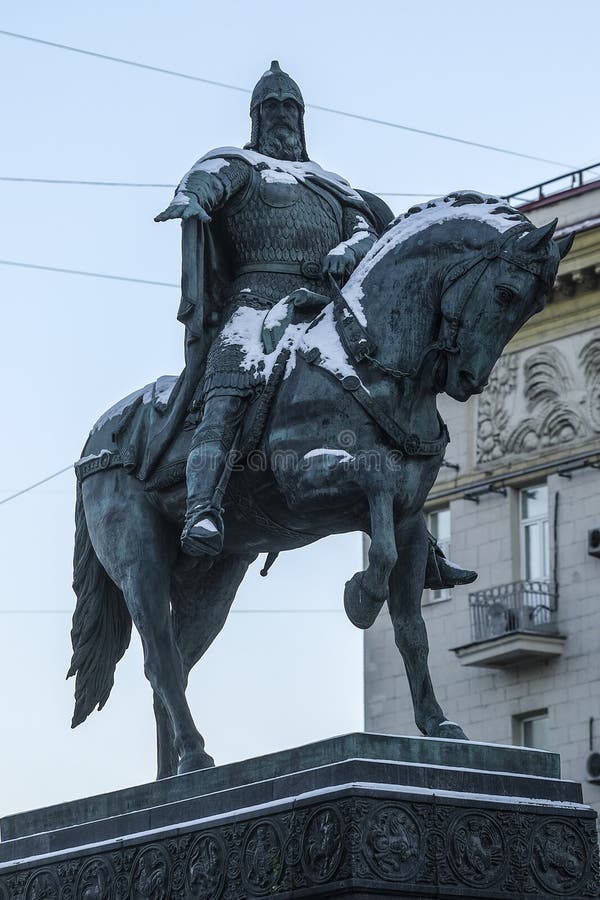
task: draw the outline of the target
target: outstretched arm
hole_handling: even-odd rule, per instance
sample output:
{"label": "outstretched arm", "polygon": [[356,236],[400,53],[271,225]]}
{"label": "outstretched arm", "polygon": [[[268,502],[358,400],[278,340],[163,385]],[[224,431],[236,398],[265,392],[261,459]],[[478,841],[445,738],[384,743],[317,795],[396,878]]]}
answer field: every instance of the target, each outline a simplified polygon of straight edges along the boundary
{"label": "outstretched arm", "polygon": [[[177,218],[184,220],[195,217],[204,222],[209,222],[213,211],[219,208],[232,196],[246,185],[250,176],[250,170],[247,164],[240,160],[234,159],[227,162],[223,160],[206,160],[195,165],[181,181],[169,206],[155,218],[156,223]],[[215,163],[222,163],[216,172],[210,170],[215,168]]]}

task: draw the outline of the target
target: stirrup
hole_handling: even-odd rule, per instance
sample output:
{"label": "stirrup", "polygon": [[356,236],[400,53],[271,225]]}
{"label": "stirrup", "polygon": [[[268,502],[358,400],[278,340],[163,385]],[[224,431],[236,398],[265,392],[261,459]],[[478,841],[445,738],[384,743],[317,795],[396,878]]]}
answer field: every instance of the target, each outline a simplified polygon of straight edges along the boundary
{"label": "stirrup", "polygon": [[456,586],[470,584],[476,580],[479,574],[475,571],[465,569],[443,557],[438,556],[436,561],[438,568],[442,587],[452,588]]}
{"label": "stirrup", "polygon": [[434,537],[430,533],[429,538],[429,548],[424,587],[430,589],[437,590],[469,584],[475,581],[479,575],[476,571],[464,569],[447,559]]}
{"label": "stirrup", "polygon": [[[224,539],[224,527],[222,517],[219,511],[210,508],[198,511],[186,524],[181,535],[181,546],[184,553],[193,556],[211,555],[216,556],[222,552]],[[214,527],[206,527],[202,522],[208,518]]]}

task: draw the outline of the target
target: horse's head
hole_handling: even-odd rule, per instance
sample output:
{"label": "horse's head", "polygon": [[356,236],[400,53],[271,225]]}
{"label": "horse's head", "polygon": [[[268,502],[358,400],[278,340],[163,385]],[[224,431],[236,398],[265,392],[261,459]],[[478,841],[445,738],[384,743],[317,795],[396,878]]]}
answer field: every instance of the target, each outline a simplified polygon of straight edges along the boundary
{"label": "horse's head", "polygon": [[356,319],[367,328],[377,348],[375,364],[388,373],[403,372],[418,380],[426,391],[443,392],[462,402],[484,389],[493,367],[508,341],[530,317],[543,308],[555,279],[558,265],[570,248],[573,239],[553,240],[556,221],[537,229],[525,215],[507,205],[504,199],[470,191],[459,191],[411,208],[407,213],[395,219],[353,273],[344,290],[344,296]]}
{"label": "horse's head", "polygon": [[508,342],[530,317],[544,308],[547,296],[553,285],[560,259],[571,249],[572,237],[557,242],[552,238],[557,221],[536,229],[523,215],[520,222],[501,232],[490,234],[487,228],[481,241],[470,244],[469,250],[447,270],[442,283],[440,341],[445,350],[445,361],[438,364],[437,380],[439,387],[455,399],[463,401],[484,389],[493,367]]}

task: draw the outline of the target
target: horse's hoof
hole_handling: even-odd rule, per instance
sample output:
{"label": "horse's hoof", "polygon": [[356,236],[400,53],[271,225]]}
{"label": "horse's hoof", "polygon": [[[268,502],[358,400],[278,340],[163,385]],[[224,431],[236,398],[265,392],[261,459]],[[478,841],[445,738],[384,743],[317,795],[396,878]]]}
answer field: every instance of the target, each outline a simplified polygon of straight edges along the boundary
{"label": "horse's hoof", "polygon": [[435,732],[431,736],[447,739],[465,740],[468,741],[469,739],[460,726],[456,723],[446,720],[445,720],[436,727]]}
{"label": "horse's hoof", "polygon": [[363,584],[363,572],[358,572],[346,584],[344,594],[344,606],[347,615],[352,624],[361,629],[365,630],[371,627],[375,621],[385,601],[378,596],[366,591]]}
{"label": "horse's hoof", "polygon": [[177,772],[179,775],[199,770],[210,768],[215,766],[214,759],[204,751],[195,751],[183,755],[180,760]]}

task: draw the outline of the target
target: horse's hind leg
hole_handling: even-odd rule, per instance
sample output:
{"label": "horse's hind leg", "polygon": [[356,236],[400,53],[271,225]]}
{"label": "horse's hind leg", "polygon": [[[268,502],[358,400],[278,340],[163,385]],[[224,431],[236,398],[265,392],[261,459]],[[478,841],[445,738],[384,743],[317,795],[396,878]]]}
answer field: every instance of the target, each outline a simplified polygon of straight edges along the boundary
{"label": "horse's hind leg", "polygon": [[96,554],[109,575],[122,591],[132,619],[141,637],[144,655],[144,671],[154,691],[163,702],[172,724],[175,746],[181,771],[202,768],[213,764],[212,758],[205,753],[203,740],[195,726],[185,696],[185,674],[182,658],[176,644],[170,608],[170,589],[171,569],[178,552],[177,535],[168,533],[159,513],[144,497],[141,488],[132,477],[123,473],[118,481],[118,492],[112,491],[109,496],[99,498],[96,508],[96,521],[88,522]]}
{"label": "horse's hind leg", "polygon": [[[187,567],[183,573],[175,572],[171,588],[174,626],[177,644],[182,657],[185,683],[192,668],[204,654],[223,627],[240,584],[256,555],[226,554],[215,560],[210,570],[196,573],[196,569]],[[155,694],[154,705],[157,729],[158,779],[168,777],[177,772],[177,757],[174,749],[172,733],[168,716],[160,698]]]}
{"label": "horse's hind leg", "polygon": [[412,697],[416,725],[425,736],[467,739],[463,731],[456,723],[448,722],[435,696],[428,666],[428,640],[424,621],[421,612],[421,600],[428,549],[428,535],[423,518],[420,514],[396,530],[396,538],[399,561],[395,566],[390,577],[390,590],[389,609],[395,635],[396,644],[402,655],[405,665]]}
{"label": "horse's hind leg", "polygon": [[170,573],[167,567],[156,565],[153,560],[145,559],[137,569],[131,570],[123,586],[123,593],[134,622],[140,634],[144,655],[144,671],[155,693],[159,697],[168,713],[173,731],[174,748],[179,760],[178,771],[182,772],[207,767],[215,763],[204,750],[204,742],[194,723],[185,697],[186,677],[182,658],[175,640],[170,608]]}
{"label": "horse's hind leg", "polygon": [[398,557],[395,537],[394,518],[394,498],[392,494],[382,490],[369,496],[371,528],[371,543],[369,551],[369,565],[365,571],[356,573],[346,584],[344,598],[346,613],[353,624],[362,629],[367,629],[373,624],[379,612],[389,596],[389,578]]}
{"label": "horse's hind leg", "polygon": [[177,774],[179,759],[175,748],[173,731],[169,716],[164,704],[159,695],[154,690],[153,695],[153,706],[155,719],[157,738],[157,781]]}

